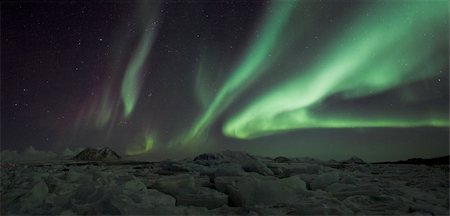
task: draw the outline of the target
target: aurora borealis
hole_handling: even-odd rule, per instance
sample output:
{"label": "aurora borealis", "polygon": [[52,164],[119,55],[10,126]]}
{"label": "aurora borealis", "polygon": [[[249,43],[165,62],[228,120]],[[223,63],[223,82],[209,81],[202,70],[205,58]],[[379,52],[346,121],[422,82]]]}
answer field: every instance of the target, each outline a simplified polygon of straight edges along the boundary
{"label": "aurora borealis", "polygon": [[143,157],[182,157],[196,152],[235,149],[266,155],[314,156],[321,158],[341,158],[354,155],[373,160],[442,155],[448,151],[449,105],[449,6],[447,1],[436,0],[430,1],[331,1],[294,0],[290,1],[133,1],[52,3],[18,2],[2,2],[2,135],[2,149],[22,149],[30,145],[44,149],[59,149],[89,146],[110,146],[128,155],[139,155]]}
{"label": "aurora borealis", "polygon": [[[352,29],[348,32],[344,31],[331,48],[311,69],[306,68],[304,72],[296,72],[297,68],[291,68],[294,78],[277,86],[264,94],[226,123],[224,127],[224,133],[228,135],[243,138],[295,128],[330,127],[404,127],[431,126],[446,127],[448,123],[447,115],[433,116],[434,113],[425,117],[421,116],[395,117],[399,114],[387,117],[379,116],[374,120],[363,116],[348,116],[344,118],[328,116],[324,119],[320,119],[320,114],[313,115],[314,106],[320,106],[321,101],[334,94],[341,93],[343,100],[373,95],[417,80],[435,76],[446,63],[447,57],[435,55],[439,44],[445,44],[445,39],[439,43],[431,44],[425,35],[413,35],[418,28],[429,32],[434,24],[446,18],[447,13],[443,11],[439,12],[439,4],[433,5],[416,3],[405,7],[394,4],[376,7],[367,13],[373,14],[357,18],[356,24],[352,24]],[[445,30],[441,28],[436,34],[443,34]],[[428,64],[435,61],[434,65]],[[397,50],[391,50],[394,46]],[[380,22],[382,17],[384,21]]]}
{"label": "aurora borealis", "polygon": [[265,71],[264,65],[268,55],[275,45],[276,39],[278,38],[285,23],[288,19],[291,12],[294,7],[296,2],[271,2],[275,6],[270,12],[266,12],[265,19],[261,26],[262,26],[262,31],[255,38],[241,63],[224,83],[207,107],[205,112],[193,127],[193,135],[204,132],[201,130],[208,125],[226,108],[246,85],[250,84],[252,80],[257,79],[259,75]]}

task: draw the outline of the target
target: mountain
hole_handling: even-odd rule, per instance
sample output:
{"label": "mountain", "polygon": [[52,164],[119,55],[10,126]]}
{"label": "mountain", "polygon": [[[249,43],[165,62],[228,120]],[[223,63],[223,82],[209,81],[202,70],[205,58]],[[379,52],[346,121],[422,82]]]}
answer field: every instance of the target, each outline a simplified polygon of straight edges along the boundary
{"label": "mountain", "polygon": [[374,164],[413,164],[420,165],[418,164],[429,165],[446,165],[450,164],[450,156],[448,155],[446,156],[439,157],[426,159],[420,158],[413,158],[406,160],[397,161],[393,162],[390,161],[386,162],[378,162]]}
{"label": "mountain", "polygon": [[74,160],[91,161],[104,161],[119,160],[121,157],[115,152],[111,149],[107,147],[99,149],[90,148],[88,147],[73,157]]}

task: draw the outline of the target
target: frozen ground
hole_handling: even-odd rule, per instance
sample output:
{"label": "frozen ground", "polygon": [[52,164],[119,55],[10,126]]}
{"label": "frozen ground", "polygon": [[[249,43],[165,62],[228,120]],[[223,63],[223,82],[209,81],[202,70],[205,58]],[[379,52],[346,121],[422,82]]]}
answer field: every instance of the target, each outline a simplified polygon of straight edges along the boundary
{"label": "frozen ground", "polygon": [[449,215],[449,180],[448,165],[430,166],[426,165],[378,164],[364,164],[355,157],[345,163],[332,161],[327,162],[306,158],[266,158],[254,156],[241,152],[226,151],[220,153],[204,154],[192,159],[151,163],[131,163],[123,161],[109,162],[85,162],[61,161],[57,163],[33,164],[12,164],[2,163],[1,174],[1,215],[18,214],[70,215],[77,214],[89,215],[108,214],[147,215],[151,214],[228,215],[244,214],[281,215],[289,214],[294,215],[346,215],[353,214],[376,215],[402,215],[406,214],[423,215]]}

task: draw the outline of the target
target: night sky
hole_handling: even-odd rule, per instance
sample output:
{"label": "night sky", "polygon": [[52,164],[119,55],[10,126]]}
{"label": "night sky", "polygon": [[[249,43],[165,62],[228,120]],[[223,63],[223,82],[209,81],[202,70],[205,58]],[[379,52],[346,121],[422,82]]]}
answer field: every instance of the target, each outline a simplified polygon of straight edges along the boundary
{"label": "night sky", "polygon": [[448,154],[449,146],[449,5],[447,0],[375,1],[286,1],[201,1],[1,1],[1,148],[20,151],[31,145],[40,150],[60,151],[69,148],[109,146],[123,154],[153,159],[190,156],[197,153],[227,149],[240,150],[262,155],[308,156],[324,159],[341,159],[356,155],[368,161],[392,160],[416,157],[430,157]]}

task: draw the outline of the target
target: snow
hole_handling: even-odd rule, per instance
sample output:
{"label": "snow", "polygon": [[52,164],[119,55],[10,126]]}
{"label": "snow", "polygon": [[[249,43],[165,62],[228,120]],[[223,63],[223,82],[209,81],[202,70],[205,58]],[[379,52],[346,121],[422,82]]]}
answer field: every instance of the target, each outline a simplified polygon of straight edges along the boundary
{"label": "snow", "polygon": [[[90,215],[109,214],[146,215],[152,214],[189,215],[222,214],[321,215],[331,214],[346,215],[354,214],[375,215],[385,214],[392,215],[419,214],[449,215],[448,178],[448,165],[432,166],[408,164],[379,164],[338,162],[334,161],[326,162],[308,158],[279,158],[275,160],[254,156],[241,152],[226,151],[219,153],[205,154],[193,160],[183,160],[136,164],[128,164],[124,162],[86,163],[72,162],[48,164],[22,163],[1,168],[1,215],[16,214],[27,214],[63,215],[86,214]],[[36,154],[30,149],[29,154]],[[4,154],[15,154],[8,152]]]}

